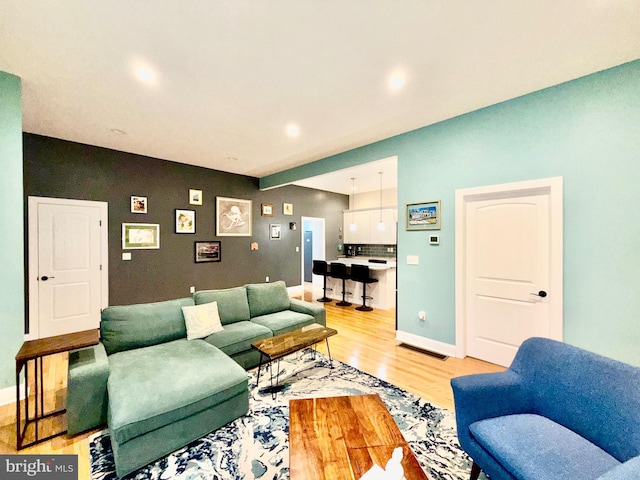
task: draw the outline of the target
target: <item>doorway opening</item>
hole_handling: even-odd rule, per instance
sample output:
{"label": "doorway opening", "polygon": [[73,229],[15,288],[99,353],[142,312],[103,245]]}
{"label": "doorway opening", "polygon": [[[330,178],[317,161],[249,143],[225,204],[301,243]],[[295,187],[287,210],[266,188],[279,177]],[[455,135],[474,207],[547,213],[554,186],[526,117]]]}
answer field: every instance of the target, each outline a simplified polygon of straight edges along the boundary
{"label": "doorway opening", "polygon": [[326,251],[325,250],[325,219],[316,217],[302,217],[301,220],[302,225],[301,234],[302,251],[301,272],[301,285],[305,284],[305,279],[311,278],[311,284],[322,286],[322,278],[311,274],[312,268],[312,260],[325,260]]}

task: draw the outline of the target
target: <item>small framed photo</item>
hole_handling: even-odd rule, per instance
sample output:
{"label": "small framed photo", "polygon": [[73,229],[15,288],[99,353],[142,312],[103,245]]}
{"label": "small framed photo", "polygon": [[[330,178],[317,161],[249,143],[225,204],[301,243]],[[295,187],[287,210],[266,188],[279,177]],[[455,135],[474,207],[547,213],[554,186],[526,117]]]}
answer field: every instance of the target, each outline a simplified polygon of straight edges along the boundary
{"label": "small framed photo", "polygon": [[221,241],[195,241],[195,263],[214,262],[221,262]]}
{"label": "small framed photo", "polygon": [[190,189],[189,192],[189,203],[192,205],[202,205],[203,199],[201,190]]}
{"label": "small framed photo", "polygon": [[293,204],[291,203],[283,203],[283,214],[286,215],[293,215]]}
{"label": "small framed photo", "polygon": [[160,224],[122,223],[122,249],[160,249]]}
{"label": "small framed photo", "polygon": [[191,210],[187,210],[175,209],[175,233],[186,233],[190,234],[196,232],[195,211]]}
{"label": "small framed photo", "polygon": [[261,215],[264,216],[273,216],[274,214],[274,206],[271,204],[262,203],[264,204],[261,204]]}
{"label": "small framed photo", "polygon": [[131,196],[131,213],[147,213],[147,197],[135,196]]}
{"label": "small framed photo", "polygon": [[269,238],[272,240],[280,240],[281,238],[281,225],[279,224],[270,224],[269,227]]}
{"label": "small framed photo", "polygon": [[410,231],[415,230],[440,230],[441,226],[441,204],[439,200],[437,201],[422,202],[407,204],[406,207],[406,230]]}

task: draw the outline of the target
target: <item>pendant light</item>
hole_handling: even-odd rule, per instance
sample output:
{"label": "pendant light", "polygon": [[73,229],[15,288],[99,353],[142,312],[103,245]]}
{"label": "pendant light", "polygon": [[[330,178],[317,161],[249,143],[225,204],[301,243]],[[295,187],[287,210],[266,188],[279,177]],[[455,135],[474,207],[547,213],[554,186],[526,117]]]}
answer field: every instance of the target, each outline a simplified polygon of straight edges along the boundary
{"label": "pendant light", "polygon": [[351,207],[352,213],[352,220],[350,226],[350,231],[352,231],[353,232],[357,230],[357,227],[354,220],[354,214],[353,210],[355,209],[355,178],[351,176],[352,186],[352,203]]}
{"label": "pendant light", "polygon": [[382,219],[382,176],[383,172],[381,171],[382,172],[378,172],[380,177],[380,200],[379,217],[378,230],[380,231],[384,231],[385,229],[385,225]]}

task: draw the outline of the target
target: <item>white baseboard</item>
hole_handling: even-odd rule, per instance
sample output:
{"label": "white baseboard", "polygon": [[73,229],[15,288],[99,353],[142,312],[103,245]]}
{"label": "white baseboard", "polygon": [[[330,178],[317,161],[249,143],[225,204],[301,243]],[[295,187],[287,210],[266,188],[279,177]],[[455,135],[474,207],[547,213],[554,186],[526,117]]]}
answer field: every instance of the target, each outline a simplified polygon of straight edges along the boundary
{"label": "white baseboard", "polygon": [[[16,399],[16,391],[15,386],[11,386],[1,389],[0,390],[0,406],[2,406],[10,404],[15,403]],[[24,400],[24,385],[22,382],[20,385],[20,400]]]}
{"label": "white baseboard", "polygon": [[434,352],[443,355],[452,357],[456,357],[456,349],[455,345],[448,344],[406,332],[396,331],[396,340],[397,340],[411,346]]}
{"label": "white baseboard", "polygon": [[290,296],[304,295],[304,286],[302,285],[296,285],[298,286],[293,286],[287,287],[287,290]]}

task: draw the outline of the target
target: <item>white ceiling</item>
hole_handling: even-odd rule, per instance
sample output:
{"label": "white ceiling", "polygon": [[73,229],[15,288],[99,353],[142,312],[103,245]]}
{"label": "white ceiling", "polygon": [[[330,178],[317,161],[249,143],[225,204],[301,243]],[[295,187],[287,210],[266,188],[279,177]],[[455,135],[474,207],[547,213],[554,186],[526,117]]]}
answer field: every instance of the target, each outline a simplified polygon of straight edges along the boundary
{"label": "white ceiling", "polygon": [[[0,0],[0,70],[22,77],[24,131],[165,159],[258,177],[293,167],[639,58],[640,54],[640,2],[636,0],[485,0],[463,1],[439,0],[208,0],[142,0],[132,1],[41,0]],[[135,79],[135,65],[147,65],[157,76],[150,86]],[[406,76],[405,87],[393,92],[388,86],[389,77],[398,72]],[[299,126],[300,134],[293,139],[284,132],[290,123]]]}

